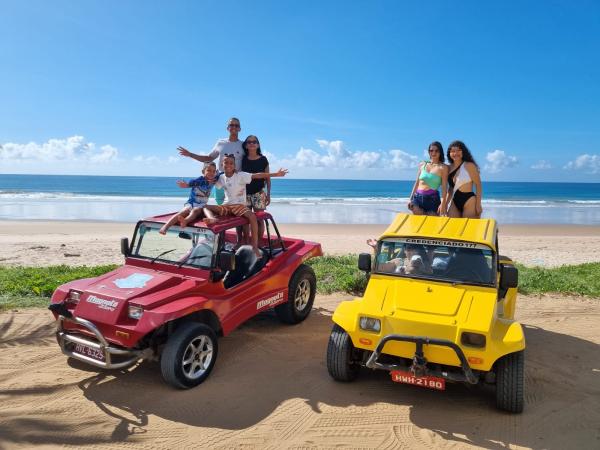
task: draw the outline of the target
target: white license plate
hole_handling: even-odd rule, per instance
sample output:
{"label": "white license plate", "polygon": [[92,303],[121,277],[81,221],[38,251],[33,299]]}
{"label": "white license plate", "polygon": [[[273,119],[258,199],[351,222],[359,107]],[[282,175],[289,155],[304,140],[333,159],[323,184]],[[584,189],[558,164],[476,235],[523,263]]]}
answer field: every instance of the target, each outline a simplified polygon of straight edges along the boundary
{"label": "white license plate", "polygon": [[103,352],[97,349],[90,347],[86,345],[77,343],[73,350],[74,352],[91,358],[105,363],[105,357]]}

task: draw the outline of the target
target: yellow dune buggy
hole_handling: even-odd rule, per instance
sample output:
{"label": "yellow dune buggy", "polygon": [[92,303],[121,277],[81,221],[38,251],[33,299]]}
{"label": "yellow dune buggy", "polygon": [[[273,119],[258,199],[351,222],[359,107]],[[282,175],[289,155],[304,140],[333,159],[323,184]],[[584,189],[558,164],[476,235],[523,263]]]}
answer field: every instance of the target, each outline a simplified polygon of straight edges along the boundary
{"label": "yellow dune buggy", "polygon": [[356,378],[361,367],[389,371],[393,381],[444,391],[447,382],[482,383],[495,384],[497,408],[515,413],[523,411],[524,383],[524,359],[525,339],[521,325],[514,318],[519,273],[509,258],[499,255],[497,223],[492,219],[467,219],[399,214],[379,239],[373,261],[370,253],[359,254],[358,268],[369,273],[369,281],[363,297],[340,303],[333,316],[334,326],[329,339],[327,354],[327,370],[336,381],[350,381]]}

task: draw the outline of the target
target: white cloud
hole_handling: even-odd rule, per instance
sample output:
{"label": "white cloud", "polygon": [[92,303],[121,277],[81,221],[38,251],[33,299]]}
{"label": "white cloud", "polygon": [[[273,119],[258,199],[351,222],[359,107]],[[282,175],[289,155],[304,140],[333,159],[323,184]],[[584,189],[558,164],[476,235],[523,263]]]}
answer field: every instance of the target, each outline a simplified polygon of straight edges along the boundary
{"label": "white cloud", "polygon": [[539,170],[545,170],[550,169],[553,167],[552,166],[548,161],[544,160],[539,160],[539,161],[531,166],[532,169]]}
{"label": "white cloud", "polygon": [[487,163],[485,165],[484,169],[492,173],[496,173],[501,171],[504,169],[516,166],[519,160],[516,157],[508,155],[502,150],[496,150],[487,154],[486,159]]}
{"label": "white cloud", "polygon": [[568,162],[564,167],[566,169],[578,169],[582,170],[587,173],[591,173],[593,174],[600,173],[600,155],[594,154],[595,155],[584,154],[579,156],[573,161]]}
{"label": "white cloud", "polygon": [[343,141],[338,141],[316,140],[319,146],[325,153],[320,153],[313,150],[302,147],[291,160],[284,161],[291,165],[299,167],[354,169],[362,169],[375,167],[381,158],[381,152],[365,151],[351,151],[347,149]]}
{"label": "white cloud", "polygon": [[83,136],[72,136],[65,139],[51,139],[44,143],[40,144],[32,142],[26,144],[12,143],[7,143],[0,145],[0,159],[7,161],[41,161],[45,162],[62,161],[78,161],[85,162],[104,163],[116,160],[118,157],[118,149],[110,145],[104,145],[99,148],[92,142],[87,142]]}
{"label": "white cloud", "polygon": [[391,150],[388,152],[391,157],[389,165],[395,169],[407,169],[416,168],[420,162],[419,158],[415,156],[401,150]]}
{"label": "white cloud", "polygon": [[134,162],[142,164],[156,164],[161,162],[159,158],[155,156],[144,156],[138,155],[133,158]]}
{"label": "white cloud", "polygon": [[169,156],[167,160],[167,163],[170,164],[175,164],[181,161],[181,158],[176,156]]}

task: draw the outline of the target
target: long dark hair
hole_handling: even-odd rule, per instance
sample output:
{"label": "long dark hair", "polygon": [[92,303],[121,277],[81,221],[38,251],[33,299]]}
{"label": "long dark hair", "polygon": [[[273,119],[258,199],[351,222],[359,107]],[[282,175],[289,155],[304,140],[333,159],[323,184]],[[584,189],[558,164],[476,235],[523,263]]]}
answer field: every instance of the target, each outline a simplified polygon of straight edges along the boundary
{"label": "long dark hair", "polygon": [[449,144],[447,151],[447,155],[449,162],[453,164],[454,162],[450,155],[450,150],[453,146],[459,148],[462,152],[462,158],[463,162],[472,162],[475,166],[479,168],[471,153],[467,147],[462,141],[457,140]]}
{"label": "long dark hair", "polygon": [[262,155],[261,149],[260,146],[260,142],[258,138],[254,135],[248,135],[242,144],[242,147],[244,151],[244,153],[246,157],[248,156],[248,152],[246,143],[250,138],[254,138],[257,142],[258,144],[257,149],[257,153],[258,155]]}
{"label": "long dark hair", "polygon": [[428,155],[429,153],[429,149],[432,147],[436,147],[439,153],[439,161],[440,163],[444,163],[445,161],[444,153],[442,144],[438,141],[435,141],[428,145]]}

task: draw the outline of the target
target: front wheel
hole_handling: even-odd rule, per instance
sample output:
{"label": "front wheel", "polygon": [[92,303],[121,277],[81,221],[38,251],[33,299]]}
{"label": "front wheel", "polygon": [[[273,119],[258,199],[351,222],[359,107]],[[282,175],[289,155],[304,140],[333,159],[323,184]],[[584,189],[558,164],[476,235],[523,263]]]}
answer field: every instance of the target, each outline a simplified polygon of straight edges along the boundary
{"label": "front wheel", "polygon": [[498,408],[513,413],[522,413],[524,405],[524,352],[520,351],[503,356],[497,363],[496,376],[496,403]]}
{"label": "front wheel", "polygon": [[309,314],[312,308],[316,292],[316,276],[312,268],[306,265],[302,264],[297,269],[290,280],[288,287],[288,301],[274,308],[278,317],[282,322],[290,324],[295,324],[304,320]]}
{"label": "front wheel", "polygon": [[168,340],[161,357],[161,370],[164,380],[173,387],[185,389],[199,385],[208,377],[216,361],[218,349],[217,337],[214,331],[207,325],[196,323],[185,323],[179,327]]}
{"label": "front wheel", "polygon": [[353,381],[359,375],[360,366],[355,358],[356,350],[348,333],[341,327],[335,324],[331,332],[327,349],[327,365],[328,371],[331,377],[338,381]]}

